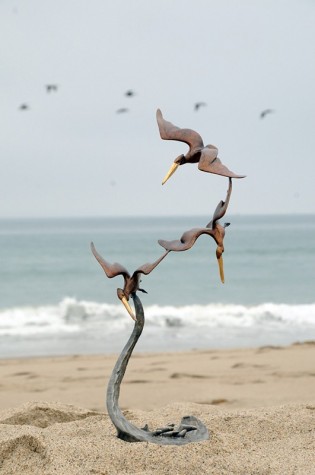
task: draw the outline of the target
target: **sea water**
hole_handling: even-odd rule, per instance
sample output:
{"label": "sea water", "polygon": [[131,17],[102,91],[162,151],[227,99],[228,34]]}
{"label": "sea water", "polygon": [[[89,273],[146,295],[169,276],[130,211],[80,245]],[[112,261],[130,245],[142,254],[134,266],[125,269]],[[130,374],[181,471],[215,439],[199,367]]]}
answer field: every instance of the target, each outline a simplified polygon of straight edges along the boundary
{"label": "sea water", "polygon": [[[198,348],[223,348],[270,345],[281,345],[315,338],[315,215],[294,215],[288,216],[230,216],[223,220],[232,223],[226,229],[224,260],[225,284],[221,283],[215,254],[216,244],[211,237],[202,234],[190,250],[182,252],[171,252],[148,276],[142,275],[141,285],[148,293],[138,293],[144,306],[146,322],[143,334],[137,346],[137,350],[154,351],[173,351]],[[155,262],[165,251],[156,241],[179,239],[183,232],[195,227],[204,227],[209,219],[201,216],[186,217],[82,218],[0,220],[0,357],[117,352],[121,349],[133,328],[133,322],[117,297],[116,289],[123,286],[123,276],[108,279],[89,249],[92,240],[99,253],[110,263],[118,262],[125,266],[131,274],[142,264]]]}

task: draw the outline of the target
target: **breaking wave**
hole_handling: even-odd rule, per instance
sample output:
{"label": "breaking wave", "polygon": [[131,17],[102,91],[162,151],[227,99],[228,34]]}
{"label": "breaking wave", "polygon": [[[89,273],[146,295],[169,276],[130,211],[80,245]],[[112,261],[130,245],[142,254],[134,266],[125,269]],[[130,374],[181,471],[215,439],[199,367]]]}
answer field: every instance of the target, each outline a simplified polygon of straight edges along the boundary
{"label": "breaking wave", "polygon": [[[150,327],[152,333],[154,327],[195,329],[216,328],[242,329],[249,328],[267,328],[280,330],[290,327],[291,331],[295,328],[311,328],[315,331],[315,303],[311,304],[291,305],[286,304],[265,303],[254,306],[223,304],[196,305],[180,306],[163,306],[157,305],[145,306],[146,327]],[[60,304],[34,307],[30,306],[10,308],[0,310],[0,336],[30,336],[35,335],[92,332],[98,331],[109,333],[114,333],[130,327],[131,320],[121,303],[110,304],[79,300],[67,297],[62,300]]]}

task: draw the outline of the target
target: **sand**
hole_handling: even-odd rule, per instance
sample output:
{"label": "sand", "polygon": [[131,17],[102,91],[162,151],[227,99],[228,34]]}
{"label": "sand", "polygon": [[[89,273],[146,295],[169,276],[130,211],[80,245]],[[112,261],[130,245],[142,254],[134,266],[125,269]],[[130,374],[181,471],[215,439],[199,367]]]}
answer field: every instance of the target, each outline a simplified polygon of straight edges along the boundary
{"label": "sand", "polygon": [[189,414],[196,416],[206,424],[210,433],[210,440],[179,447],[140,443],[127,443],[117,438],[115,429],[105,411],[105,392],[108,379],[117,356],[96,355],[0,360],[0,474],[29,475],[64,474],[68,475],[107,474],[149,475],[154,474],[238,474],[242,475],[279,474],[315,474],[315,341],[283,347],[267,347],[252,349],[193,351],[176,353],[134,353],[122,385],[120,404],[129,420],[141,428],[147,422],[151,430],[170,422],[178,424],[182,416]]}

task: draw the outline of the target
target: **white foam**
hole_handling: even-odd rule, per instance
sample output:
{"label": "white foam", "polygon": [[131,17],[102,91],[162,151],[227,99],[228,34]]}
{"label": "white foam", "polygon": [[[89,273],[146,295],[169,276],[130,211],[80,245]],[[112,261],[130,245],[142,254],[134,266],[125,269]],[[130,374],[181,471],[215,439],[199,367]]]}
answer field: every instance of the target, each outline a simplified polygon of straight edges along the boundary
{"label": "white foam", "polygon": [[[277,329],[311,327],[315,330],[315,304],[288,305],[284,304],[264,303],[256,306],[249,306],[226,304],[219,304],[180,306],[165,306],[153,305],[145,307],[146,323],[152,330],[156,327],[181,327],[198,329],[206,328],[273,328]],[[0,310],[0,335],[25,335],[69,333],[104,331],[112,333],[130,327],[130,318],[123,306],[119,302],[115,305],[88,301],[82,301],[67,297],[57,305],[33,307],[17,307]]]}

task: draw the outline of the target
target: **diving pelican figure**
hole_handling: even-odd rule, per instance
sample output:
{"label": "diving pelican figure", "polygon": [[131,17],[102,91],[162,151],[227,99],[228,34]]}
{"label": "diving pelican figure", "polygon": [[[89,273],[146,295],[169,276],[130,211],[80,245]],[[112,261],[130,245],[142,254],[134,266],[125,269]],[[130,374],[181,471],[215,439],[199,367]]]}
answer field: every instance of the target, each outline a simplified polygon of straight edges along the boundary
{"label": "diving pelican figure", "polygon": [[206,234],[212,237],[215,241],[217,245],[216,252],[216,257],[218,261],[220,277],[223,284],[225,280],[224,275],[223,259],[222,255],[224,251],[224,244],[223,244],[225,233],[225,228],[230,225],[226,222],[223,226],[217,221],[224,216],[228,207],[229,202],[232,190],[232,179],[229,177],[229,187],[227,193],[225,202],[221,200],[215,210],[211,221],[207,224],[205,228],[194,228],[185,232],[179,240],[168,241],[164,240],[159,240],[158,243],[168,251],[184,251],[190,249],[201,234]]}
{"label": "diving pelican figure", "polygon": [[173,164],[161,183],[164,184],[173,174],[179,166],[188,163],[198,163],[199,170],[206,172],[233,178],[244,178],[246,175],[238,175],[231,171],[224,165],[218,157],[218,149],[213,145],[206,145],[205,147],[201,137],[198,133],[190,129],[182,129],[165,120],[160,109],[158,109],[156,115],[161,138],[165,140],[174,140],[184,142],[189,146],[189,150],[186,155],[182,154],[175,159]]}
{"label": "diving pelican figure", "polygon": [[91,244],[91,249],[93,254],[103,269],[107,277],[110,278],[116,277],[118,275],[122,275],[124,279],[124,285],[123,289],[119,288],[117,290],[117,295],[125,307],[132,319],[136,320],[134,313],[129,303],[129,298],[138,291],[142,292],[147,293],[144,289],[139,288],[140,280],[140,275],[141,273],[145,275],[149,274],[166,256],[169,251],[167,251],[157,260],[153,264],[148,263],[143,265],[136,269],[132,276],[130,274],[125,267],[118,263],[111,264],[104,259],[97,251],[95,247],[93,241]]}

